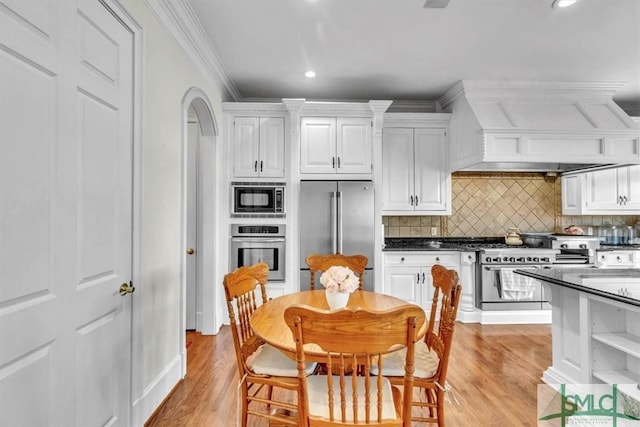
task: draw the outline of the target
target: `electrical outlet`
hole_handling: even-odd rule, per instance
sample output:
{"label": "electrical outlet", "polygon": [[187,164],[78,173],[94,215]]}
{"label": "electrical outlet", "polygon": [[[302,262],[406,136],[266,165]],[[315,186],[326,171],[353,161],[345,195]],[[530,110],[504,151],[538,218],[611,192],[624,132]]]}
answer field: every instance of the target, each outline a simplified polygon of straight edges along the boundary
{"label": "electrical outlet", "polygon": [[431,227],[431,236],[437,236],[438,232],[438,228],[436,227]]}

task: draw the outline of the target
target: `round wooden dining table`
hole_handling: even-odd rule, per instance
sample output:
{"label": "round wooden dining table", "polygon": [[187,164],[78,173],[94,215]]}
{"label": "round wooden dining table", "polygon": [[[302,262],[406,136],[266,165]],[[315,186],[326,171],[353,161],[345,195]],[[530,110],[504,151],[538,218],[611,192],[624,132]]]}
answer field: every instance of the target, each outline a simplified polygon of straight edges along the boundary
{"label": "round wooden dining table", "polygon": [[[291,305],[302,304],[329,310],[325,295],[325,289],[321,290],[303,291],[284,295],[270,300],[256,309],[250,320],[254,333],[267,343],[279,349],[294,359],[296,348],[292,333],[284,319],[284,310]],[[410,303],[406,301],[386,294],[357,290],[350,295],[347,307],[353,309],[359,308],[371,311],[382,311]],[[317,346],[310,344],[304,348],[311,355],[317,351],[318,358],[326,354]],[[427,327],[426,320],[418,332],[420,337],[425,335]]]}

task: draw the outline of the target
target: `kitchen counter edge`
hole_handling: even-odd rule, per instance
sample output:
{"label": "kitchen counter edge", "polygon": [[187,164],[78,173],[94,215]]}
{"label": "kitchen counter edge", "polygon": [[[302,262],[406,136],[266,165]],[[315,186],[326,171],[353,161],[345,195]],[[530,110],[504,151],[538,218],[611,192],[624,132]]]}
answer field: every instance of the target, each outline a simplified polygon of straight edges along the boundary
{"label": "kitchen counter edge", "polygon": [[[522,269],[515,270],[516,273],[536,279],[545,282],[565,287],[595,295],[612,300],[635,306],[640,308],[640,299],[631,298],[611,293],[591,286],[579,284],[569,281],[563,279],[565,273],[570,273],[577,272],[583,275],[589,275],[589,269],[582,268],[572,269],[558,269],[550,268],[543,271],[550,273],[556,271],[561,272],[560,277],[550,277],[549,274],[541,274],[535,271]],[[594,268],[593,278],[602,277],[600,274],[594,272],[599,270]],[[640,273],[640,269],[623,269],[628,272],[630,271]]]}

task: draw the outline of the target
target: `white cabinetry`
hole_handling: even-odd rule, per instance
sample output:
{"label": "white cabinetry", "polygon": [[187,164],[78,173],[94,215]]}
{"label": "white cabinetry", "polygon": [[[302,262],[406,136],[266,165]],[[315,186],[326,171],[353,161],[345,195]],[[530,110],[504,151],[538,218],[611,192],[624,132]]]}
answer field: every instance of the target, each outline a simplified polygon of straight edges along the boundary
{"label": "white cabinetry", "polygon": [[640,165],[595,170],[588,172],[565,175],[562,178],[562,200],[563,214],[594,214],[598,215],[615,214],[632,214],[640,212]]}
{"label": "white cabinetry", "polygon": [[476,256],[474,252],[440,251],[412,251],[410,252],[384,252],[384,271],[383,292],[421,306],[426,310],[430,310],[433,293],[433,283],[431,273],[433,265],[438,264],[458,272],[463,288],[458,318],[465,312],[474,311],[474,289],[475,283],[473,282]]}
{"label": "white cabinetry", "polygon": [[354,117],[302,117],[301,122],[301,161],[300,170],[301,174],[372,174],[372,118]]}
{"label": "white cabinetry", "polygon": [[233,176],[237,178],[263,177],[276,178],[285,178],[284,165],[285,159],[284,144],[284,117],[235,117],[233,129]]}
{"label": "white cabinetry", "polygon": [[446,130],[442,128],[433,128],[385,127],[383,131],[382,154],[383,198],[383,214],[420,214],[447,215],[451,213],[451,190],[450,186],[451,178],[447,165],[447,157]]}
{"label": "white cabinetry", "polygon": [[640,391],[636,386],[640,381],[640,307],[591,294],[586,292],[551,284],[545,284],[545,293],[550,294],[553,312],[552,337],[553,365],[544,372],[543,379],[548,384],[596,384],[600,383],[617,384],[620,390],[640,401]]}

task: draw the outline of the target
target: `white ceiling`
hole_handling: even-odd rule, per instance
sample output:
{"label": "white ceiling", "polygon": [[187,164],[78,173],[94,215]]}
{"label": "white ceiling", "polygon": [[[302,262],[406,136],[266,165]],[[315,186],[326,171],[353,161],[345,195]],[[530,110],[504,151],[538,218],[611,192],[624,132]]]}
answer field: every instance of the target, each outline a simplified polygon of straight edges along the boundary
{"label": "white ceiling", "polygon": [[[640,0],[582,0],[572,8],[553,9],[550,0],[452,0],[445,9],[423,9],[425,0],[187,0],[220,59],[227,77],[244,100],[294,98],[333,100],[359,100],[382,99],[410,101],[435,101],[458,80],[506,80],[580,82],[619,82],[625,84],[613,98],[632,114],[640,114]],[[312,68],[318,75],[313,79],[305,78],[303,73]]]}

